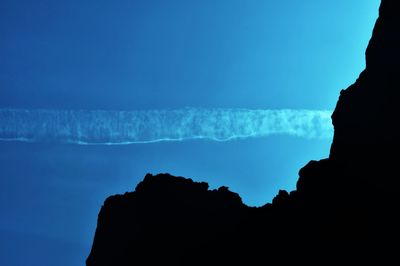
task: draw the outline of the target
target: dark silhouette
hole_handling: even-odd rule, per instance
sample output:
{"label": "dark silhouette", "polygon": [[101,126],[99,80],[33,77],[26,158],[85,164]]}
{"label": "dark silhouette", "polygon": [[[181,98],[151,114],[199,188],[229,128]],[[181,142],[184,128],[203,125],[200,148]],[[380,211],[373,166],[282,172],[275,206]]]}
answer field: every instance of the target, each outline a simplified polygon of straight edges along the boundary
{"label": "dark silhouette", "polygon": [[91,252],[86,262],[88,266],[97,265],[222,265],[232,264],[255,265],[272,263],[278,260],[281,264],[296,263],[310,263],[324,265],[335,262],[343,264],[372,262],[379,258],[379,266],[395,258],[399,235],[399,205],[398,192],[400,180],[397,162],[400,137],[397,130],[400,68],[400,6],[395,0],[382,0],[378,19],[366,52],[366,68],[355,83],[342,92],[332,117],[335,133],[330,155],[328,159],[310,162],[300,170],[296,190],[291,192],[280,191],[271,203],[258,208],[252,208],[243,204],[240,197],[225,187],[209,191],[207,183],[196,183],[189,179],[163,174],[155,176],[148,174],[133,192],[109,197],[100,211],[97,228]]}

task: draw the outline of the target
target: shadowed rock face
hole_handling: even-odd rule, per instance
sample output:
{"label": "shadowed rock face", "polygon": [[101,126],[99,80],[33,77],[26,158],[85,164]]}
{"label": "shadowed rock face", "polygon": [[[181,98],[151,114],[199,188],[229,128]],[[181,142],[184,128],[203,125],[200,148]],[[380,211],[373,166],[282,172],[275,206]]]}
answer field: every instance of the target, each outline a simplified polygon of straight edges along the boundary
{"label": "shadowed rock face", "polygon": [[379,257],[381,264],[395,255],[392,251],[398,237],[399,220],[397,216],[399,211],[397,161],[400,136],[397,129],[398,113],[400,64],[400,7],[394,0],[382,0],[379,18],[375,26],[366,54],[367,66],[355,83],[342,92],[332,117],[335,133],[329,158],[319,161],[312,161],[300,170],[296,190],[291,192],[280,191],[271,203],[255,209],[243,204],[239,196],[224,187],[209,191],[207,183],[196,183],[189,179],[163,174],[155,176],[148,174],[134,192],[108,197],[99,214],[97,228],[91,252],[86,261],[87,265],[223,265],[240,263],[250,265],[279,261],[285,264],[290,263],[316,262],[322,265],[334,262],[368,262]]}
{"label": "shadowed rock face", "polygon": [[359,176],[362,171],[365,181],[382,190],[388,190],[397,189],[398,181],[394,174],[397,160],[395,154],[400,143],[397,122],[399,118],[398,104],[400,93],[399,86],[400,64],[400,54],[399,5],[397,1],[383,0],[380,9],[380,16],[377,21],[369,44],[366,53],[366,68],[361,74],[357,81],[347,89],[342,91],[332,118],[335,130],[333,143],[331,149],[330,159],[345,165],[348,171],[355,171]]}

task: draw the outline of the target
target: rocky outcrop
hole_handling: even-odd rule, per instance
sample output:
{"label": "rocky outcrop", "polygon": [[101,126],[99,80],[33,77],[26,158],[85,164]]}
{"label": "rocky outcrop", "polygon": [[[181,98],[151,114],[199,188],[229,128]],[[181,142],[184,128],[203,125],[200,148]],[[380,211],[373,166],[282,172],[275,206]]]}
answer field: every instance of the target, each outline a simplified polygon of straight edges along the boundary
{"label": "rocky outcrop", "polygon": [[366,52],[366,68],[361,74],[357,81],[347,89],[341,91],[340,97],[332,117],[333,124],[335,129],[334,138],[331,148],[330,159],[340,163],[355,174],[366,176],[362,178],[377,189],[386,190],[397,189],[399,183],[394,175],[397,160],[395,155],[400,145],[400,141],[397,123],[399,114],[398,105],[400,94],[398,78],[400,74],[399,62],[400,58],[399,4],[390,0],[383,0],[380,9],[380,15],[374,28],[373,33]]}
{"label": "rocky outcrop", "polygon": [[312,161],[300,170],[296,190],[291,192],[280,191],[271,203],[258,208],[251,208],[243,204],[239,196],[223,187],[217,190],[208,190],[207,183],[196,183],[189,179],[164,174],[153,176],[148,174],[134,192],[108,197],[100,212],[93,246],[86,265],[170,265],[239,264],[252,265],[279,260],[282,264],[310,262],[322,265],[337,262],[370,262],[378,257],[380,265],[395,257],[393,250],[399,238],[399,207],[398,192],[397,155],[400,139],[396,124],[399,112],[397,106],[400,91],[398,85],[400,54],[400,5],[393,0],[382,0],[379,16],[366,52],[366,68],[355,83],[342,92],[332,117],[335,133],[329,158],[318,161]]}

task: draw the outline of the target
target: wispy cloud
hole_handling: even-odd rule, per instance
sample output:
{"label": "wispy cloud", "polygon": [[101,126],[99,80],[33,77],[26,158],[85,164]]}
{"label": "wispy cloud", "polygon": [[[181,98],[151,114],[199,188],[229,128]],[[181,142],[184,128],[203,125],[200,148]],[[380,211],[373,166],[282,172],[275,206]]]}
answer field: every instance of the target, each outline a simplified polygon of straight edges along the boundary
{"label": "wispy cloud", "polygon": [[22,109],[0,109],[0,140],[36,142],[44,141],[65,142],[79,144],[101,144],[105,145],[120,144],[147,143],[165,141],[179,141],[195,139],[205,139],[217,141],[226,141],[240,138],[263,137],[274,135],[287,135],[310,139],[319,138],[331,138],[333,133],[331,121],[331,111],[323,110],[301,110],[283,109],[277,110],[259,109],[255,110],[247,109],[220,109],[184,108],[173,110],[117,111],[85,110],[48,110],[38,109],[34,110]]}

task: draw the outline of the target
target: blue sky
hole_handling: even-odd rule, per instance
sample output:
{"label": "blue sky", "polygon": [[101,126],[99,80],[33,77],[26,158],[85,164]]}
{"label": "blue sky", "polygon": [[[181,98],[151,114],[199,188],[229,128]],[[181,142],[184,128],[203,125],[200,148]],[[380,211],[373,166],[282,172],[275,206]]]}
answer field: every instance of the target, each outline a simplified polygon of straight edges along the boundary
{"label": "blue sky", "polygon": [[[199,108],[294,109],[333,110],[340,91],[352,84],[365,66],[364,54],[378,11],[379,1],[351,0],[293,0],[271,1],[267,0],[141,1],[35,1],[1,0],[0,8],[0,108],[42,109],[135,110]],[[264,137],[223,142],[194,140],[120,146],[85,146],[56,143],[32,143],[0,142],[0,265],[81,265],[89,251],[100,207],[107,196],[132,190],[146,173],[167,172],[209,182],[212,188],[225,185],[241,195],[246,204],[261,205],[271,200],[279,188],[294,189],[298,170],[310,160],[328,157],[331,139],[311,139],[283,136]]]}

